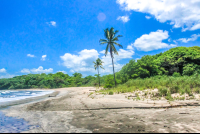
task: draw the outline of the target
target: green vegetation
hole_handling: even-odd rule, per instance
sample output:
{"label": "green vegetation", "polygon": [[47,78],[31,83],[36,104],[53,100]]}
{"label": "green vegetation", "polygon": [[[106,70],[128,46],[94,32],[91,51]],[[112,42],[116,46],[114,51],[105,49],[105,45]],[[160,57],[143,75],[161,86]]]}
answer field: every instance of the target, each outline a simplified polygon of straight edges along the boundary
{"label": "green vegetation", "polygon": [[105,52],[105,57],[110,49],[110,54],[112,59],[113,71],[114,77],[115,87],[116,85],[115,73],[114,68],[114,61],[113,63],[114,54],[117,54],[118,56],[118,53],[115,47],[115,45],[120,46],[118,47],[123,48],[123,46],[117,43],[116,41],[120,41],[119,40],[118,38],[123,36],[121,35],[116,36],[116,34],[120,31],[116,30],[115,32],[113,27],[110,29],[108,29],[108,28],[104,30],[104,34],[106,39],[100,39],[100,41],[99,41],[101,45],[106,44],[107,44],[107,46]]}
{"label": "green vegetation", "polygon": [[[178,93],[181,95],[188,94],[190,98],[194,98],[193,93],[200,93],[200,47],[194,46],[196,47],[179,47],[173,48],[163,53],[155,55],[148,55],[144,56],[136,62],[135,60],[130,60],[120,71],[116,73],[116,77],[115,76],[111,75],[105,75],[100,77],[99,74],[94,76],[88,76],[82,79],[82,74],[78,73],[74,73],[73,76],[59,72],[55,74],[30,74],[21,76],[17,76],[13,78],[7,79],[0,79],[0,89],[16,89],[39,88],[61,88],[66,87],[89,86],[97,86],[100,81],[102,86],[106,89],[98,91],[104,94],[117,94],[122,93],[139,91],[140,90],[153,89],[157,88],[159,92],[158,94],[150,94],[147,91],[143,94],[147,97],[149,95],[160,98],[163,97],[170,101],[176,99],[182,100],[187,98],[182,96],[174,98],[171,97],[171,94]],[[119,85],[115,88],[115,82]],[[137,96],[137,100],[141,100],[139,96]],[[114,76],[116,79],[114,82]],[[99,64],[100,66],[103,64]]]}
{"label": "green vegetation", "polygon": [[109,95],[113,95],[114,94],[113,91],[109,91]]}
{"label": "green vegetation", "polygon": [[177,77],[185,75],[190,76],[194,74],[195,73],[199,73],[200,69],[200,47],[177,47],[171,49],[167,51],[166,52],[151,56],[149,55],[144,56],[136,62],[135,60],[132,60],[121,69],[122,70],[116,73],[116,75],[117,79],[121,80],[121,83],[126,83],[129,79],[142,78],[148,78],[154,76],[160,76],[164,75],[171,76],[174,74],[175,77]]}
{"label": "green vegetation", "polygon": [[81,86],[89,84],[92,80],[96,80],[96,77],[90,76],[88,76],[84,78],[82,78],[82,74],[78,73],[74,73],[73,76],[70,76],[61,72],[59,72],[55,74],[50,74],[46,75],[45,73],[41,74],[31,74],[19,76],[13,77],[15,78],[4,79],[0,79],[0,89],[20,89],[39,88],[57,88],[70,87],[74,87]]}
{"label": "green vegetation", "polygon": [[[107,90],[103,90],[99,92],[108,92],[112,91],[115,93],[136,92],[135,91],[139,90],[152,89],[158,88],[160,94],[158,95],[163,96],[167,96],[170,92],[170,94],[177,93],[183,94],[186,93],[190,95],[192,95],[192,93],[199,93],[200,91],[200,74],[196,75],[188,76],[177,77],[163,75],[165,76],[156,76],[148,78],[140,79],[142,78],[133,79],[123,84],[119,85],[115,88],[114,88]],[[145,95],[149,94],[146,91]]]}
{"label": "green vegetation", "polygon": [[144,56],[136,62],[135,60],[130,60],[129,63],[124,66],[120,71],[116,73],[116,81],[120,84],[115,88],[111,88],[115,85],[114,84],[110,75],[106,75],[106,80],[104,88],[110,88],[112,89],[106,90],[99,91],[101,92],[107,93],[111,91],[115,93],[119,93],[134,92],[138,90],[152,89],[159,88],[159,96],[166,96],[166,99],[173,100],[170,94],[179,93],[182,95],[186,93],[191,96],[195,93],[200,93],[200,47],[194,46],[196,47],[179,47],[173,48],[163,53],[151,56],[149,55]]}

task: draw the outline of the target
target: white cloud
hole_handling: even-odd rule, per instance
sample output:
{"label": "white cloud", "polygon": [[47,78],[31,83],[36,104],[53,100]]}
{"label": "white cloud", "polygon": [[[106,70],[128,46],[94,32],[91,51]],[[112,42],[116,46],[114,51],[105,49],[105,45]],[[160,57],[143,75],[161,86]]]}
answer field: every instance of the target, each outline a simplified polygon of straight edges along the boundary
{"label": "white cloud", "polygon": [[171,44],[169,45],[165,43],[162,42],[163,40],[168,39],[169,35],[168,36],[168,31],[164,31],[163,33],[163,30],[157,30],[156,32],[152,32],[149,34],[145,34],[140,37],[141,38],[136,39],[134,43],[132,45],[138,49],[138,50],[145,51],[149,51],[165,48],[173,47],[176,45]]}
{"label": "white cloud", "polygon": [[116,60],[120,60],[129,58],[133,58],[131,57],[136,53],[132,50],[129,50],[119,49],[118,54],[120,55],[115,55]]}
{"label": "white cloud", "polygon": [[0,69],[0,73],[6,73],[6,69],[5,68],[1,68],[3,69]]}
{"label": "white cloud", "polygon": [[136,58],[135,61],[138,62],[136,61],[140,59],[141,58]]}
{"label": "white cloud", "polygon": [[119,20],[120,20],[124,22],[125,23],[129,21],[129,19],[130,21],[129,16],[120,16],[116,19]]}
{"label": "white cloud", "polygon": [[43,61],[45,61],[47,56],[48,55],[43,55],[41,59]]}
{"label": "white cloud", "polygon": [[103,50],[98,53],[105,54],[105,50]]}
{"label": "white cloud", "polygon": [[86,71],[91,72],[95,72],[93,65],[93,61],[94,61],[98,58],[99,52],[98,54],[97,50],[93,49],[89,50],[86,49],[82,50],[82,51],[77,54],[79,55],[75,55],[68,53],[67,53],[64,55],[59,57],[63,60],[63,65],[66,66],[66,67],[71,69],[70,72],[88,72]]}
{"label": "white cloud", "polygon": [[32,57],[32,58],[36,56],[29,54],[27,54],[27,57]]}
{"label": "white cloud", "polygon": [[12,78],[18,75],[13,75],[7,74],[5,75],[0,75],[0,79],[5,78]]}
{"label": "white cloud", "polygon": [[117,3],[121,6],[123,10],[129,11],[131,10],[139,12],[146,13],[150,14],[155,17],[158,21],[163,23],[164,22],[170,21],[170,24],[174,26],[176,28],[182,27],[183,32],[184,31],[189,30],[195,30],[200,29],[200,0],[117,0]]}
{"label": "white cloud", "polygon": [[21,70],[21,73],[28,73],[32,72],[28,69],[25,69]]}
{"label": "white cloud", "polygon": [[53,72],[53,69],[51,68],[47,69],[43,69],[42,65],[41,67],[40,65],[39,68],[35,69],[37,68],[30,69],[32,70],[26,69],[21,70],[21,73],[49,73]]}
{"label": "white cloud", "polygon": [[[60,56],[60,57],[63,61],[63,65],[70,69],[70,72],[74,73],[75,72],[92,73],[97,73],[97,72],[94,68],[93,60],[94,61],[96,61],[97,58],[101,58],[104,63],[103,64],[103,68],[104,66],[105,70],[102,69],[100,70],[101,74],[105,74],[112,73],[112,60],[109,53],[108,54],[105,58],[105,50],[98,52],[97,50],[93,49],[90,50],[84,49],[76,55],[70,54],[71,53],[66,53],[64,56]],[[118,54],[120,55],[114,55],[115,71],[119,71],[122,67],[123,65],[119,63],[118,62],[123,59],[132,58],[133,54],[134,56],[134,52],[133,50],[129,50],[119,49]],[[99,57],[99,53],[102,54],[104,55],[100,57]]]}
{"label": "white cloud", "polygon": [[54,21],[51,21],[49,22],[46,23],[50,26],[52,26],[56,27],[56,22]]}
{"label": "white cloud", "polygon": [[200,29],[200,24],[196,24],[193,26],[192,27],[190,30],[193,31],[199,29]]}
{"label": "white cloud", "polygon": [[150,19],[152,17],[148,16],[145,16],[146,19]]}
{"label": "white cloud", "polygon": [[172,41],[176,44],[177,44],[177,41],[175,40]]}
{"label": "white cloud", "polygon": [[58,71],[56,72],[61,72],[65,74],[67,74],[67,72],[65,71]]}
{"label": "white cloud", "polygon": [[75,73],[75,71],[71,69],[70,71],[71,73]]}
{"label": "white cloud", "polygon": [[176,41],[181,41],[185,43],[188,43],[189,41],[193,41],[197,40],[200,36],[200,34],[196,35],[198,34],[194,34],[190,37],[192,38],[181,38]]}
{"label": "white cloud", "polygon": [[[118,54],[119,55],[114,55],[114,60],[113,60],[114,62],[115,72],[119,71],[123,66],[122,64],[118,63],[120,60],[127,59],[131,59],[132,57],[135,53],[134,51],[129,49],[130,50],[119,49]],[[106,70],[101,70],[103,74],[104,73],[113,73],[113,71],[112,60],[110,55],[108,52],[108,55],[106,57],[104,56],[101,57],[102,61],[104,62],[103,65],[105,69]]]}
{"label": "white cloud", "polygon": [[51,68],[47,69],[43,69],[43,67],[41,66],[37,69],[33,68],[35,69],[31,69],[31,72],[34,73],[49,73],[53,72],[53,69]]}
{"label": "white cloud", "polygon": [[129,45],[128,44],[127,49],[131,50],[135,50],[134,49],[132,45]]}

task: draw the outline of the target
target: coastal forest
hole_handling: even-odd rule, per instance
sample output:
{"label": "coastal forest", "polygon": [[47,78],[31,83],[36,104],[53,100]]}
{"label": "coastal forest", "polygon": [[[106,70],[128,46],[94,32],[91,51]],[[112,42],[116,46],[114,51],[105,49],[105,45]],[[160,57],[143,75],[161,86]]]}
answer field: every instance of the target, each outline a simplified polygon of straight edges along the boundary
{"label": "coastal forest", "polygon": [[[190,92],[189,90],[195,88],[200,94],[200,47],[196,46],[192,47],[180,47],[172,48],[165,52],[154,55],[145,55],[140,59],[136,61],[133,59],[129,61],[126,65],[124,65],[120,71],[115,73],[116,81],[116,92],[128,92],[133,90],[149,88],[163,88],[167,87],[172,86],[173,92],[178,92],[179,89],[185,89],[185,91]],[[57,72],[56,74],[44,74],[46,73],[38,74],[32,74],[24,75],[6,79],[0,79],[0,89],[19,89],[42,88],[46,88],[50,89],[55,88],[74,87],[89,86],[99,86],[100,82],[102,87],[107,88],[111,88],[115,87],[114,76],[111,74],[102,76],[101,77],[99,73],[94,76],[88,76],[83,78],[81,73],[77,72],[70,76],[61,72]]]}

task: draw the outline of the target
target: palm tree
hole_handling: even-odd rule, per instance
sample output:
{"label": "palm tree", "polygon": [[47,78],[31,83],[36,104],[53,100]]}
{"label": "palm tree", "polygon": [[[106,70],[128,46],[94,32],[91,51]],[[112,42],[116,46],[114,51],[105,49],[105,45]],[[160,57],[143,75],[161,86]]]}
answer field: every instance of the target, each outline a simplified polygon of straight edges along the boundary
{"label": "palm tree", "polygon": [[113,63],[114,54],[117,54],[118,56],[118,53],[115,47],[115,45],[120,46],[118,47],[122,48],[124,47],[116,42],[116,41],[120,41],[117,39],[120,37],[122,37],[122,35],[117,35],[116,37],[116,34],[120,31],[116,30],[115,32],[113,27],[109,28],[111,29],[108,28],[104,30],[104,35],[106,39],[100,39],[100,41],[99,41],[101,45],[106,44],[107,44],[107,46],[105,52],[105,57],[107,54],[109,50],[110,52],[110,53],[112,60],[113,70],[115,85],[116,86],[115,74],[114,67],[114,61]]}
{"label": "palm tree", "polygon": [[99,71],[99,67],[103,69],[104,69],[102,66],[103,63],[99,57],[96,61],[97,62],[93,62],[94,64],[95,71],[97,68],[98,72],[99,84],[99,88],[100,86],[100,82]]}

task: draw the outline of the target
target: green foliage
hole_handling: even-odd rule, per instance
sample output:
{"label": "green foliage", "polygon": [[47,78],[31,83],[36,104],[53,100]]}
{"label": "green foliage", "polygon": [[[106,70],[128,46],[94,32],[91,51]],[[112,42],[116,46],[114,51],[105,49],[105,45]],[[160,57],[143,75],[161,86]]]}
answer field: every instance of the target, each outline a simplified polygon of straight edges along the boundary
{"label": "green foliage", "polygon": [[114,87],[115,84],[113,75],[107,75],[105,79],[105,84],[104,88],[110,88]]}
{"label": "green foliage", "polygon": [[185,97],[179,97],[179,100],[185,100]]}
{"label": "green foliage", "polygon": [[160,88],[159,90],[159,94],[162,96],[166,96],[168,92],[168,89],[166,88]]}
{"label": "green foliage", "polygon": [[183,75],[187,75],[190,76],[194,74],[196,70],[199,70],[199,68],[200,70],[199,65],[192,63],[193,64],[188,64],[183,67]]}
{"label": "green foliage", "polygon": [[139,96],[137,96],[136,100],[141,100]]}
{"label": "green foliage", "polygon": [[170,101],[171,101],[175,100],[171,97],[171,93],[167,93],[167,96],[165,98]]}
{"label": "green foliage", "polygon": [[170,87],[170,92],[171,94],[176,93],[178,93],[180,88],[179,85],[172,85],[174,86]]}
{"label": "green foliage", "polygon": [[[112,89],[113,93],[119,93],[132,92],[136,90],[153,89],[158,88],[161,95],[166,95],[166,89],[168,89],[170,93],[180,93],[182,94],[187,93],[191,96],[193,92],[198,93],[199,92],[200,82],[200,47],[194,46],[196,47],[179,47],[173,48],[163,53],[158,54],[153,56],[149,55],[144,56],[136,62],[135,60],[131,60],[125,65],[122,68],[119,72],[116,72],[116,81],[118,85],[116,88]],[[101,85],[105,88],[110,88],[114,87],[115,83],[113,75],[106,75],[98,77],[100,75],[92,76],[82,77],[82,74],[77,72],[70,76],[61,72],[54,74],[31,74],[19,76],[7,79],[0,79],[0,89],[18,89],[41,88],[59,88],[68,87],[87,86],[91,86],[98,85],[100,79]]]}
{"label": "green foliage", "polygon": [[193,95],[191,91],[191,88],[188,86],[186,86],[185,89],[185,93],[186,93],[190,96],[192,96]]}
{"label": "green foliage", "polygon": [[109,91],[109,95],[113,95],[114,94],[113,91]]}
{"label": "green foliage", "polygon": [[21,89],[40,88],[44,88],[42,89],[49,88],[61,88],[75,86],[82,86],[84,83],[84,85],[92,83],[90,82],[96,78],[92,76],[88,76],[84,78],[82,78],[82,74],[78,73],[74,73],[73,76],[70,76],[61,72],[59,72],[55,74],[48,74],[48,75],[43,73],[41,74],[31,74],[19,76],[17,76],[13,78],[5,79],[0,79],[0,89]]}
{"label": "green foliage", "polygon": [[173,75],[173,77],[181,77],[181,74],[176,72],[174,72]]}
{"label": "green foliage", "polygon": [[134,61],[136,60],[130,60],[129,63],[122,67],[122,69],[118,72],[116,74],[117,79],[124,83],[131,79],[142,78],[148,78],[154,76],[161,76],[166,75],[170,76],[172,75],[175,77],[179,77],[182,75],[189,75],[189,76],[194,74],[194,72],[198,72],[199,74],[200,66],[200,47],[177,47],[171,49],[167,51],[166,52],[151,56],[149,55],[144,56],[136,62]]}
{"label": "green foliage", "polygon": [[200,88],[195,88],[193,89],[194,93],[200,94]]}
{"label": "green foliage", "polygon": [[[187,76],[177,77],[162,75],[164,76],[156,76],[148,78],[143,79],[139,78],[135,79],[132,79],[125,83],[117,86],[116,88],[110,89],[107,91],[105,90],[100,91],[103,92],[107,92],[108,95],[108,91],[113,91],[115,93],[119,93],[134,92],[137,90],[153,89],[158,88],[159,94],[161,96],[168,96],[168,99],[170,99],[169,95],[167,94],[179,93],[182,95],[186,93],[190,95],[192,95],[193,92],[197,93],[199,92],[200,94],[200,75],[197,75],[195,74],[191,76]],[[113,78],[112,76],[111,81]],[[147,96],[147,93],[146,94]]]}
{"label": "green foliage", "polygon": [[92,95],[93,94],[95,93],[91,92],[88,96],[88,97]]}

